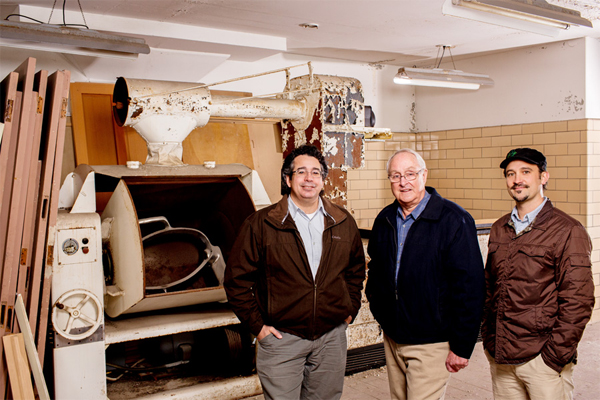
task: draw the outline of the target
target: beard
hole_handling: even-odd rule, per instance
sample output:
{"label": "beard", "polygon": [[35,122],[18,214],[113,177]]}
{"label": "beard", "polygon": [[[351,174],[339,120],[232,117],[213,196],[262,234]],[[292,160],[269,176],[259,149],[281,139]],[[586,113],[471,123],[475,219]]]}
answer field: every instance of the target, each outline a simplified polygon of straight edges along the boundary
{"label": "beard", "polygon": [[529,186],[515,185],[514,184],[511,188],[510,194],[513,199],[517,202],[522,202],[526,201],[530,197],[529,193],[527,193],[519,194],[515,192],[518,189],[529,189]]}

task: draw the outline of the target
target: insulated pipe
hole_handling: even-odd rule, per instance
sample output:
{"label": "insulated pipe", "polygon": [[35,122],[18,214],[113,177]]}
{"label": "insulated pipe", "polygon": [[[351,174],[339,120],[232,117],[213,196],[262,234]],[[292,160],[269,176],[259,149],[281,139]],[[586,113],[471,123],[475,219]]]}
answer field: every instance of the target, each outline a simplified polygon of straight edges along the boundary
{"label": "insulated pipe", "polygon": [[271,118],[291,120],[296,121],[304,118],[306,111],[306,104],[301,100],[267,99],[256,98],[242,99],[226,96],[212,96],[212,100],[209,107],[211,117],[253,118]]}

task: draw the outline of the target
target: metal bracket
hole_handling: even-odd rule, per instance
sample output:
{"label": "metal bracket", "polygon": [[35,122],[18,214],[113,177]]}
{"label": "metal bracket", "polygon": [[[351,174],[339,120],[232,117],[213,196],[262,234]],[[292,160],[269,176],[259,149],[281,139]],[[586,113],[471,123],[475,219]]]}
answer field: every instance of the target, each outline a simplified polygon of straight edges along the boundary
{"label": "metal bracket", "polygon": [[[90,336],[86,338],[79,340],[74,340],[63,337],[55,331],[54,334],[54,348],[61,348],[83,344],[91,343],[105,340],[104,339],[104,324],[101,324],[94,333]],[[81,328],[75,328],[68,332],[72,335],[76,335],[81,334],[85,331],[85,327]]]}

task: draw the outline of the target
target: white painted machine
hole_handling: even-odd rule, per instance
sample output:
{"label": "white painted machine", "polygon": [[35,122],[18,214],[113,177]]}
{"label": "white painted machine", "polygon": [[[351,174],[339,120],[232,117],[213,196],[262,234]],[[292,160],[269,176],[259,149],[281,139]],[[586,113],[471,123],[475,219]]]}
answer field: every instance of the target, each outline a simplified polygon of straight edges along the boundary
{"label": "white painted machine", "polygon": [[54,355],[55,395],[57,399],[106,399],[106,387],[104,379],[97,379],[105,374],[104,335],[104,316],[102,256],[100,217],[97,213],[85,213],[59,214],[54,241],[54,252],[51,319],[54,330]]}

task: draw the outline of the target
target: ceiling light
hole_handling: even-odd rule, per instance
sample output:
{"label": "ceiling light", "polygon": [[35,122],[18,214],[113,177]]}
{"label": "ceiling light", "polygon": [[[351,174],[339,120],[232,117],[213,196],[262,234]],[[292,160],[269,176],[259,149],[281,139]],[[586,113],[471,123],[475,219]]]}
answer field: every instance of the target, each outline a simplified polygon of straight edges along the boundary
{"label": "ceiling light", "polygon": [[117,57],[134,58],[141,54],[150,54],[150,49],[143,39],[104,33],[88,29],[74,28],[44,24],[37,24],[21,22],[0,21],[0,45],[5,46],[75,54],[91,55],[102,57]]}
{"label": "ceiling light", "polygon": [[545,0],[526,1],[520,0],[445,0],[442,9],[443,14],[479,21],[550,36],[557,36],[561,30],[567,29],[572,25],[593,27],[592,23],[580,16],[580,12],[573,10],[548,4]]}
{"label": "ceiling light", "polygon": [[394,79],[394,83],[404,85],[438,87],[464,89],[477,90],[482,85],[494,85],[493,80],[487,75],[468,73],[457,70],[449,70],[436,68],[432,69],[411,68],[401,67]]}
{"label": "ceiling light", "polygon": [[[420,68],[411,68],[401,67],[393,80],[395,84],[405,85],[452,88],[461,89],[475,90],[479,89],[481,85],[493,85],[494,81],[487,75],[470,73],[466,73],[456,69],[452,56],[451,49],[455,46],[449,45],[437,45],[438,49],[438,54],[434,68],[430,69]],[[454,69],[444,69],[440,68],[446,50],[448,50]]]}

